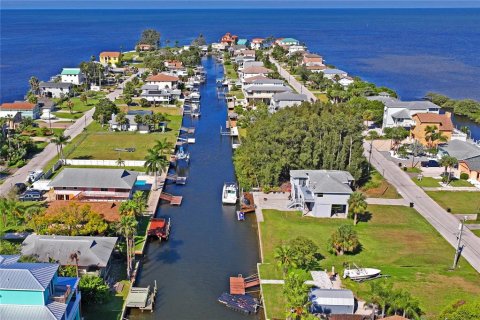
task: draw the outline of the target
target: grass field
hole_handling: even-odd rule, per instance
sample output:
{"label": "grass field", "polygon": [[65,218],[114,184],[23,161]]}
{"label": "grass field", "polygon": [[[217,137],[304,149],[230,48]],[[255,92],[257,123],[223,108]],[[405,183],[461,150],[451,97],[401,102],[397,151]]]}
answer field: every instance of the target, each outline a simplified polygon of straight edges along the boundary
{"label": "grass field", "polygon": [[148,226],[150,221],[150,217],[143,216],[139,218],[138,217],[137,234],[134,239],[134,243],[135,247],[134,248],[135,252],[140,251],[142,248],[146,240],[146,234]]}
{"label": "grass field", "polygon": [[[175,144],[179,128],[181,127],[182,116],[168,115],[169,121],[167,133],[155,133],[143,134],[132,132],[109,132],[106,127],[102,128],[99,124],[95,122],[90,125],[85,133],[79,134],[65,149],[65,154],[69,154],[67,158],[76,159],[101,159],[112,160],[120,157],[124,160],[143,160],[146,154],[148,149],[154,146],[156,140],[161,140],[165,138],[169,141]],[[117,148],[135,148],[135,152],[119,152],[114,150]],[[73,149],[72,153],[69,152]]]}
{"label": "grass field", "polygon": [[423,177],[422,180],[418,180],[415,176],[411,179],[415,182],[414,183],[421,187],[441,187],[440,183],[441,181],[441,180],[430,177]]}
{"label": "grass field", "polygon": [[238,78],[238,74],[235,71],[232,64],[227,64],[229,65],[224,64],[225,76],[230,79],[235,80],[239,79]]}
{"label": "grass field", "polygon": [[428,195],[441,206],[445,209],[450,208],[452,213],[457,214],[469,214],[480,213],[480,192],[456,191],[427,191]]}
{"label": "grass field", "polygon": [[82,316],[86,319],[118,320],[121,320],[121,314],[123,306],[124,301],[127,297],[130,289],[130,283],[127,279],[120,282],[122,282],[124,286],[121,292],[115,294],[111,294],[107,302],[100,304],[91,304],[84,307],[82,304]]}
{"label": "grass field", "polygon": [[480,230],[471,230],[473,233],[479,237],[480,237]]}
{"label": "grass field", "polygon": [[360,191],[365,194],[366,197],[375,198],[397,199],[402,197],[398,193],[395,187],[388,183],[381,174],[374,170],[371,173],[371,177],[369,181],[365,185],[360,188]]}
{"label": "grass field", "polygon": [[[455,251],[413,208],[389,206],[368,206],[372,218],[367,222],[360,222],[356,227],[362,247],[361,252],[355,255],[336,256],[328,252],[326,243],[332,232],[345,223],[352,223],[352,220],[332,219],[322,219],[303,217],[298,212],[283,212],[272,210],[263,210],[265,221],[260,224],[265,264],[261,265],[260,272],[262,279],[282,279],[282,273],[274,261],[273,252],[277,246],[299,235],[309,238],[316,242],[324,259],[320,261],[320,268],[330,270],[333,265],[340,275],[343,271],[343,263],[355,263],[361,266],[379,268],[384,275],[389,275],[396,288],[404,288],[420,300],[421,306],[428,317],[434,316],[447,305],[459,299],[469,299],[480,294],[480,279],[477,272],[463,259],[460,260],[460,267],[454,272],[448,271]],[[268,289],[264,295],[267,306],[275,304],[275,313],[268,313],[272,317],[284,318],[284,313],[277,306],[281,304],[276,289],[269,295]],[[360,284],[350,281],[343,281],[344,286],[352,290],[358,298],[365,299],[369,294],[369,285],[364,283]]]}
{"label": "grass field", "polygon": [[[169,115],[182,115],[182,111],[181,108],[173,107],[165,107],[161,106],[155,107],[154,106],[143,108],[145,107],[137,106],[132,106],[128,107],[128,110],[149,110],[155,113],[163,113]],[[127,107],[125,106],[120,108],[125,112],[127,111]]]}

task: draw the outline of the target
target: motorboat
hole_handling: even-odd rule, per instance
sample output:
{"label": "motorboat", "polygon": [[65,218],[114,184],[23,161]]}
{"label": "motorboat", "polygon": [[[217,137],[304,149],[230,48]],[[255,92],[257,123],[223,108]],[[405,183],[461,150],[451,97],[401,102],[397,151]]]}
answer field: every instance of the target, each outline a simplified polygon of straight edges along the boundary
{"label": "motorboat", "polygon": [[175,156],[177,160],[184,160],[188,162],[189,162],[189,153],[184,150],[183,146],[180,146],[178,151],[176,152]]}
{"label": "motorboat", "polygon": [[225,204],[236,204],[237,200],[238,187],[237,187],[236,183],[224,183],[223,189],[222,192],[222,203]]}
{"label": "motorboat", "polygon": [[361,281],[369,279],[378,277],[380,275],[381,271],[381,270],[373,268],[362,268],[355,265],[355,268],[348,268],[344,270],[343,278],[349,278],[352,280],[357,281]]}

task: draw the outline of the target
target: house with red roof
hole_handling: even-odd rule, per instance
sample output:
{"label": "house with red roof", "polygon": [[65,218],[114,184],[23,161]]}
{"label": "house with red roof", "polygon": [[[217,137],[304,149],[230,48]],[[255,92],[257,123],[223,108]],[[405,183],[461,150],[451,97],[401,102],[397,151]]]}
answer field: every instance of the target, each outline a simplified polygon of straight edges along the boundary
{"label": "house with red roof", "polygon": [[15,101],[17,102],[9,103],[3,103],[0,107],[0,111],[16,112],[20,112],[22,117],[27,117],[31,118],[35,120],[39,118],[41,114],[41,110],[39,105],[38,103],[36,104],[27,102],[19,101]]}
{"label": "house with red roof", "polygon": [[220,43],[225,45],[228,46],[234,45],[237,43],[238,37],[239,36],[233,35],[229,32],[228,32],[223,36],[222,37]]}
{"label": "house with red roof", "polygon": [[179,78],[175,76],[169,75],[164,73],[161,73],[147,77],[145,81],[147,85],[157,85],[159,90],[160,89],[171,89],[176,87],[179,80]]}
{"label": "house with red roof", "polygon": [[[452,135],[454,128],[451,118],[451,113],[448,112],[444,114],[428,113],[418,113],[413,115],[412,120],[416,123],[412,127],[410,132],[411,138],[416,140],[425,145],[434,145],[451,140]],[[429,139],[429,135],[427,131],[427,127],[436,127],[437,132],[441,134],[447,140],[445,141],[437,140],[433,141]]]}

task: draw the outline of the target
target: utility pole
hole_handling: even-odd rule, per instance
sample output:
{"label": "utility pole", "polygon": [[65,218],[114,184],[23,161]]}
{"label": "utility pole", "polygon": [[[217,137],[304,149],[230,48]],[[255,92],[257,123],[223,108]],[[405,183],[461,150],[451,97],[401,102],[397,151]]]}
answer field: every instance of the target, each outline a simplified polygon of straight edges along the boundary
{"label": "utility pole", "polygon": [[369,158],[368,174],[370,175],[371,167],[371,161],[373,145],[373,139],[371,139],[370,142]]}
{"label": "utility pole", "polygon": [[457,237],[457,243],[455,255],[453,264],[452,268],[453,270],[456,269],[461,253],[463,247],[461,245],[462,234],[463,234],[464,223],[466,219],[466,217],[465,217],[460,221],[459,228],[459,233]]}

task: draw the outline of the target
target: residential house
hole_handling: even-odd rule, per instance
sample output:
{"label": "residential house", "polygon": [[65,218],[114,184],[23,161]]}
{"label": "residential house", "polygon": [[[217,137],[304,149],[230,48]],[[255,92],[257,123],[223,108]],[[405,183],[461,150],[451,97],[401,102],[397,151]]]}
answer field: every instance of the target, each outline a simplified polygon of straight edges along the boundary
{"label": "residential house", "polygon": [[316,54],[309,53],[305,53],[303,56],[302,61],[302,65],[307,66],[324,66],[323,58],[320,55]]}
{"label": "residential house", "polygon": [[150,129],[148,125],[147,124],[137,123],[135,120],[135,115],[128,114],[126,115],[125,116],[127,124],[119,124],[116,119],[117,115],[116,114],[112,114],[111,120],[109,120],[109,122],[110,130],[115,131],[115,130],[120,131],[129,131],[134,132],[138,131],[140,133],[149,133]]}
{"label": "residential house", "polygon": [[288,55],[292,55],[298,52],[302,53],[306,51],[308,49],[304,46],[300,45],[292,45],[288,46]]}
{"label": "residential house", "polygon": [[99,61],[104,65],[118,66],[121,61],[121,59],[122,55],[121,52],[101,52],[99,56]]}
{"label": "residential house", "polygon": [[43,81],[39,83],[40,90],[40,94],[43,96],[51,98],[59,98],[66,97],[70,96],[72,88],[72,83],[54,82],[43,82]]}
{"label": "residential house", "polygon": [[261,101],[269,105],[274,94],[284,92],[289,92],[291,91],[290,87],[285,86],[283,81],[278,79],[268,79],[259,79],[254,81],[250,84],[243,87],[244,94],[247,102]]}
{"label": "residential house", "polygon": [[339,214],[346,215],[348,212],[348,201],[352,192],[352,186],[354,179],[350,173],[346,171],[334,170],[290,170],[290,180],[292,188],[291,193],[292,202],[290,208],[296,207],[305,210],[307,214],[316,217],[328,218]]}
{"label": "residential house", "polygon": [[279,38],[281,39],[277,39],[276,44],[282,46],[296,46],[300,45],[300,42],[297,40],[293,38]]}
{"label": "residential house", "polygon": [[434,126],[437,127],[438,131],[445,137],[447,141],[451,140],[452,135],[454,128],[451,118],[451,113],[447,112],[446,114],[424,113],[417,113],[413,115],[412,119],[415,124],[411,127],[410,131],[410,135],[412,139],[419,141],[422,145],[427,145],[432,142],[435,145],[446,141],[427,141],[427,137],[426,128]]}
{"label": "residential house", "polygon": [[0,127],[0,131],[2,134],[6,134],[6,130],[15,130],[18,126],[22,120],[22,113],[17,111],[0,111],[0,119],[4,118],[7,120],[3,127]]}
{"label": "residential house", "polygon": [[239,45],[249,46],[249,43],[248,39],[238,39],[236,44]]}
{"label": "residential house", "polygon": [[245,61],[242,69],[245,69],[251,67],[264,67],[264,65],[262,61],[246,61],[246,63]]}
{"label": "residential house", "polygon": [[222,43],[212,43],[212,49],[214,50],[221,51],[225,51],[227,46],[226,44]]}
{"label": "residential house", "polygon": [[136,50],[144,52],[147,51],[151,51],[155,49],[155,47],[149,44],[139,44],[136,46]]}
{"label": "residential house", "polygon": [[157,90],[164,89],[169,89],[176,88],[179,79],[178,77],[162,73],[160,73],[156,75],[152,75],[146,78],[145,82],[149,85],[156,85],[158,86]]}
{"label": "residential house", "polygon": [[165,67],[169,69],[175,69],[184,68],[183,63],[181,61],[175,60],[168,60],[164,62]]}
{"label": "residential house", "polygon": [[139,96],[149,101],[155,103],[165,104],[169,104],[175,99],[179,99],[181,95],[181,90],[177,89],[172,89],[164,88],[164,85],[154,84],[146,84],[141,87],[142,92]]}
{"label": "residential house", "polygon": [[337,69],[325,69],[320,72],[323,72],[325,78],[332,80],[333,80],[338,77],[341,78],[347,77],[348,74],[345,71]]}
{"label": "residential house", "polygon": [[61,73],[61,82],[66,83],[70,83],[76,85],[80,85],[84,83],[85,81],[85,75],[81,72],[80,68],[63,68],[62,72]]}
{"label": "residential house", "polygon": [[278,111],[278,110],[283,108],[301,104],[303,102],[308,101],[308,99],[306,95],[302,94],[298,94],[291,92],[283,92],[281,93],[277,93],[273,95],[270,101],[269,110],[272,113]]}
{"label": "residential house", "polygon": [[239,36],[233,35],[229,32],[227,32],[221,39],[220,43],[226,46],[230,46],[236,44]]}
{"label": "residential house", "polygon": [[13,112],[20,112],[22,117],[26,117],[31,118],[35,120],[39,118],[41,114],[41,109],[39,104],[37,102],[36,104],[27,102],[21,102],[16,101],[18,102],[8,103],[3,103],[0,107],[0,111]]}
{"label": "residential house", "polygon": [[242,79],[242,86],[245,86],[250,85],[257,80],[264,80],[271,79],[262,75],[258,75],[256,76],[250,77]]}
{"label": "residential house", "polygon": [[242,79],[243,79],[260,75],[265,76],[273,72],[269,69],[262,66],[251,66],[249,67],[245,67],[240,70],[241,78]]}
{"label": "residential house", "polygon": [[121,202],[117,202],[113,201],[112,202],[102,201],[91,201],[59,200],[51,201],[47,203],[48,206],[45,211],[46,215],[54,214],[55,215],[64,211],[72,207],[78,207],[79,210],[87,209],[91,211],[99,214],[107,221],[111,223],[117,223],[120,219],[120,208]]}
{"label": "residential house", "polygon": [[306,66],[306,69],[312,72],[313,73],[320,73],[327,69],[327,67],[326,66],[316,65],[312,65],[310,66]]}
{"label": "residential house", "polygon": [[85,274],[95,275],[107,279],[111,268],[111,256],[118,239],[117,237],[83,236],[64,236],[31,234],[23,241],[21,251],[23,256],[32,256],[36,258],[38,262],[47,262],[54,261],[62,266],[77,266],[80,275],[87,275]]}
{"label": "residential house", "polygon": [[17,262],[20,256],[0,256],[0,319],[31,320],[78,320],[82,319],[80,312],[81,296],[79,289],[79,278],[75,277],[58,277],[58,271],[59,265],[51,263],[23,263]]}
{"label": "residential house", "polygon": [[255,57],[254,56],[250,56],[238,55],[234,58],[235,65],[236,64],[240,67],[238,68],[243,68],[245,62],[251,62],[255,61]]}
{"label": "residential house", "polygon": [[480,186],[480,156],[475,156],[477,157],[473,157],[459,161],[459,165],[458,166],[460,175],[465,172],[468,176],[470,181],[475,184],[475,185]]}
{"label": "residential house", "polygon": [[354,79],[350,77],[346,76],[348,77],[345,77],[341,79],[336,83],[338,83],[344,87],[347,87],[354,83]]}
{"label": "residential house", "polygon": [[437,156],[440,160],[443,156],[448,155],[454,157],[458,160],[463,160],[480,156],[480,145],[474,143],[461,140],[452,139],[446,143],[442,143],[438,145],[438,151]]}
{"label": "residential house", "polygon": [[309,296],[309,301],[311,302],[310,311],[311,313],[320,314],[353,314],[355,309],[355,299],[352,291],[344,289],[325,289],[315,288],[310,291]]}
{"label": "residential house", "polygon": [[409,128],[415,124],[412,117],[417,113],[432,113],[439,114],[441,108],[429,101],[401,101],[386,94],[375,96],[367,97],[368,100],[381,101],[385,106],[384,111],[382,128],[393,127],[399,126]]}
{"label": "residential house", "polygon": [[49,187],[53,188],[53,192],[56,200],[79,200],[102,201],[123,201],[132,198],[133,189],[138,177],[138,172],[121,169],[113,169],[73,168],[65,168],[50,182]]}
{"label": "residential house", "polygon": [[250,47],[255,50],[262,49],[264,44],[264,39],[262,38],[255,38],[251,40]]}

